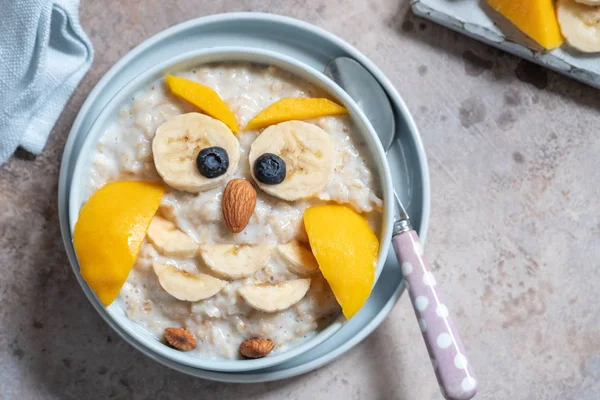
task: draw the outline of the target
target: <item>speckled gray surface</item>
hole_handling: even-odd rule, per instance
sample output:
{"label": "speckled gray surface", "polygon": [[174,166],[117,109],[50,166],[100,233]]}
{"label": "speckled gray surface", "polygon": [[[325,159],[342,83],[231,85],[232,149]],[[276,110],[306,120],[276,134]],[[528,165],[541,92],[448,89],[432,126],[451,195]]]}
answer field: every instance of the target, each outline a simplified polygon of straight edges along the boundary
{"label": "speckled gray surface", "polygon": [[70,125],[87,94],[105,71],[131,48],[158,31],[189,18],[218,12],[247,10],[268,11],[301,18],[332,31],[358,47],[385,71],[408,103],[421,130],[430,163],[433,193],[431,226],[426,250],[434,266],[481,382],[479,399],[566,399],[591,400],[600,398],[600,304],[597,287],[600,261],[600,169],[599,92],[408,14],[409,1],[378,0],[364,1],[244,1],[198,2],[193,0],[145,1],[143,8],[132,0],[82,1],[82,23],[94,43],[97,58],[56,125],[45,151],[36,158],[19,153],[0,169],[0,399],[234,399],[441,399],[407,296],[403,298],[383,325],[367,340],[333,364],[304,376],[267,384],[241,385],[214,383],[184,376],[150,361],[115,336],[87,302],[70,271],[60,238],[56,209],[57,178],[61,154]]}

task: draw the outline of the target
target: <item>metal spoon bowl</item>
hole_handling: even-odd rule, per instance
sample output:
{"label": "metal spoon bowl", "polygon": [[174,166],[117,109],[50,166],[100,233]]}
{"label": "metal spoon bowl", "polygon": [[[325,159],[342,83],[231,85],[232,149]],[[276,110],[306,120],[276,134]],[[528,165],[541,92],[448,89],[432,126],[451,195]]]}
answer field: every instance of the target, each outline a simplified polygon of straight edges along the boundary
{"label": "metal spoon bowl", "polygon": [[339,57],[330,62],[326,67],[325,74],[333,80],[351,96],[368,117],[378,135],[383,146],[386,151],[391,147],[395,134],[395,121],[394,114],[387,96],[378,81],[363,67],[357,62],[352,59],[345,57]]}

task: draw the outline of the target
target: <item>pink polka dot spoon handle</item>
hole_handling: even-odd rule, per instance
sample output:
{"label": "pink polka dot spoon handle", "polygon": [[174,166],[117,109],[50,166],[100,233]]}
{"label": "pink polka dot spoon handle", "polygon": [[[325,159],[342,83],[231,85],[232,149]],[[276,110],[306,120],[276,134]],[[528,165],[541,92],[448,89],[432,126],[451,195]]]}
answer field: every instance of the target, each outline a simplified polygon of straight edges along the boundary
{"label": "pink polka dot spoon handle", "polygon": [[393,244],[406,284],[413,307],[443,395],[446,399],[457,400],[468,400],[475,396],[477,389],[477,382],[471,366],[466,357],[463,345],[451,319],[448,310],[436,288],[436,281],[423,254],[423,249],[417,234],[410,226],[407,220],[396,221],[393,240]]}

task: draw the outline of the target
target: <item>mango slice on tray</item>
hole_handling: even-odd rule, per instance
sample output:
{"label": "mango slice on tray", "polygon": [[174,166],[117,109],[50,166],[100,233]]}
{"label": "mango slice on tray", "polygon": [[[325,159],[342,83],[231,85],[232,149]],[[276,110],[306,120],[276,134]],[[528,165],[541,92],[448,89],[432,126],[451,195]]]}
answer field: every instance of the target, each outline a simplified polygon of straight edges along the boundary
{"label": "mango slice on tray", "polygon": [[238,133],[239,129],[235,115],[228,106],[221,98],[218,93],[208,86],[183,78],[171,75],[168,75],[165,79],[170,92],[174,95],[192,104],[208,115],[226,124],[233,133]]}
{"label": "mango slice on tray", "polygon": [[553,2],[553,0],[487,0],[489,5],[509,20],[524,33],[546,49],[552,49],[560,46],[564,41],[559,27]]}
{"label": "mango slice on tray", "polygon": [[323,205],[308,208],[304,214],[304,222],[312,251],[323,275],[329,284],[346,318],[350,319],[364,304],[369,296],[372,289],[380,242],[365,218],[348,207],[341,205]]}
{"label": "mango slice on tray", "polygon": [[165,189],[162,185],[137,181],[117,181],[104,186],[94,193],[83,206],[74,229],[73,242],[83,278],[105,306],[111,304],[118,295],[134,264],[150,223],[158,208]]}
{"label": "mango slice on tray", "polygon": [[304,120],[316,118],[324,116],[349,114],[346,108],[331,101],[325,98],[283,98],[267,107],[255,116],[246,126],[244,130],[254,130],[287,121],[294,120]]}

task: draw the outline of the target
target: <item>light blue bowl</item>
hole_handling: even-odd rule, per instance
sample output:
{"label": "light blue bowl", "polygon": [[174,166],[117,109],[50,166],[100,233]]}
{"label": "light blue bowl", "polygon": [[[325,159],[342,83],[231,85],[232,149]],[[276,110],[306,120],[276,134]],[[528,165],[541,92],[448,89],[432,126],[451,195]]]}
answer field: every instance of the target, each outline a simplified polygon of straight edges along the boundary
{"label": "light blue bowl", "polygon": [[[93,124],[78,156],[69,193],[69,215],[71,235],[81,208],[85,201],[88,172],[90,167],[90,159],[96,145],[109,121],[116,116],[120,107],[129,101],[133,94],[149,86],[166,75],[207,63],[235,61],[274,65],[295,75],[319,87],[347,108],[360,136],[364,140],[368,154],[373,161],[374,168],[380,180],[383,191],[384,208],[382,229],[379,236],[380,248],[375,277],[376,282],[388,255],[393,221],[392,181],[384,150],[371,124],[355,102],[340,88],[322,73],[292,58],[271,51],[233,47],[220,47],[185,53],[152,67],[136,77],[126,85],[109,101]],[[304,353],[323,342],[341,328],[346,321],[342,316],[326,328],[305,342],[288,350],[261,359],[251,360],[224,360],[204,358],[177,351],[162,344],[157,338],[128,318],[123,309],[121,301],[117,300],[107,308],[103,317],[111,320],[119,327],[118,332],[125,334],[152,355],[165,358],[185,366],[215,371],[230,372],[252,371],[269,367],[282,363]],[[102,306],[98,299],[94,298],[96,309]]]}

